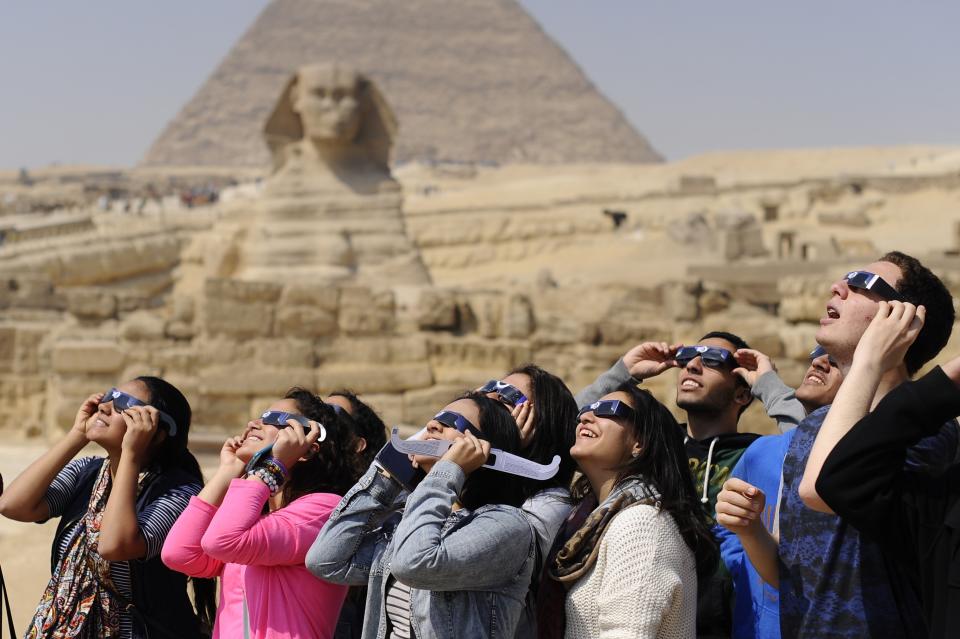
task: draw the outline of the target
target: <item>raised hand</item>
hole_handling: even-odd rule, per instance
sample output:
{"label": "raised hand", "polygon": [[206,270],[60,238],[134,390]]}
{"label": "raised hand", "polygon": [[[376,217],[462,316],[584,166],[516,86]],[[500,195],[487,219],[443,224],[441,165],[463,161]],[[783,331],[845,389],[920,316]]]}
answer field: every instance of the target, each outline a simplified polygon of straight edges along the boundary
{"label": "raised hand", "polygon": [[86,398],[77,412],[74,423],[71,429],[71,433],[85,437],[88,424],[91,419],[98,411],[98,407],[104,395],[101,391],[91,395]]}
{"label": "raised hand", "polygon": [[237,457],[237,451],[242,445],[244,439],[240,436],[235,436],[227,439],[221,449],[220,454],[220,470],[225,472],[235,477],[242,475],[245,467],[245,462]]}
{"label": "raised hand", "polygon": [[534,406],[532,401],[529,400],[517,405],[512,409],[511,413],[516,422],[520,432],[521,444],[521,448],[527,448],[532,441],[536,431],[535,424],[536,415]]}
{"label": "raised hand", "polygon": [[465,432],[463,437],[457,438],[440,459],[453,462],[459,466],[465,474],[469,475],[486,463],[491,447],[490,443],[479,439],[470,432]]}
{"label": "raised hand", "polygon": [[159,417],[157,409],[151,406],[145,405],[130,407],[121,413],[126,425],[126,430],[121,445],[121,455],[130,456],[135,460],[141,459],[152,441],[157,431]]}
{"label": "raised hand", "polygon": [[717,522],[729,530],[739,535],[756,533],[764,528],[761,517],[765,504],[765,495],[762,490],[740,479],[732,478],[727,480],[717,498],[716,511]]}
{"label": "raised hand", "polygon": [[299,461],[306,456],[311,449],[319,450],[317,443],[321,433],[319,423],[309,420],[310,428],[307,432],[298,421],[291,418],[287,423],[289,427],[281,428],[273,445],[272,456],[280,461],[287,469],[291,469]]}
{"label": "raised hand", "polygon": [[898,301],[880,301],[874,317],[859,341],[853,357],[854,365],[875,367],[882,373],[895,367],[901,363],[907,351],[918,335],[924,323],[926,310],[922,305],[918,307],[912,304]]}
{"label": "raised hand", "polygon": [[681,343],[669,345],[665,342],[644,342],[628,351],[623,357],[624,363],[630,373],[634,378],[642,380],[658,375],[670,368],[679,366],[673,356],[682,345]]}
{"label": "raised hand", "polygon": [[753,387],[759,377],[768,372],[777,370],[775,364],[768,356],[761,352],[753,349],[738,349],[734,355],[738,366],[732,372],[741,377],[749,386]]}

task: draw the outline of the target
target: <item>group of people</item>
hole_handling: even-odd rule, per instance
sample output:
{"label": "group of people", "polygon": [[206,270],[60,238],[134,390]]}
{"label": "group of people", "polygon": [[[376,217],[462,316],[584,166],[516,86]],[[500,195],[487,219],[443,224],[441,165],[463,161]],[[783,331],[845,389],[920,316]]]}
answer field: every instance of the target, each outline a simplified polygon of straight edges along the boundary
{"label": "group of people", "polygon": [[[954,320],[953,298],[941,281],[915,259],[896,251],[833,282],[809,368],[796,390],[783,383],[772,360],[729,331],[710,331],[695,344],[642,343],[575,397],[559,377],[528,364],[453,398],[413,438],[438,454],[399,454],[374,410],[348,390],[323,397],[295,387],[223,444],[217,471],[205,482],[187,443],[191,412],[183,393],[159,377],[140,377],[85,399],[68,433],[10,483],[0,498],[0,513],[13,520],[39,522],[60,517],[51,557],[52,574],[25,637],[77,637],[374,638],[881,637],[960,636],[960,430],[960,357],[911,382],[911,378],[946,345]],[[687,418],[682,424],[644,388],[643,381],[677,367],[676,402]],[[756,397],[783,434],[768,436],[737,432],[740,416]],[[526,474],[501,461],[518,458],[550,473]],[[99,445],[107,456],[75,458],[89,441]]]}

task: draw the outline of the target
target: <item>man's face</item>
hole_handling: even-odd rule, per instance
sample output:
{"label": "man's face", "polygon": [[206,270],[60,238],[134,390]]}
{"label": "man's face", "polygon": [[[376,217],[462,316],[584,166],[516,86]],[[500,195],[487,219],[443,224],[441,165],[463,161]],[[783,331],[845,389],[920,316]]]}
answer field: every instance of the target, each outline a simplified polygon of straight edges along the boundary
{"label": "man's face", "polygon": [[[677,392],[677,406],[689,412],[722,412],[734,404],[738,385],[737,377],[732,372],[732,366],[725,365],[720,368],[705,367],[700,357],[696,357],[681,369],[678,379]],[[733,353],[737,350],[735,345],[721,338],[707,338],[696,345],[711,346],[725,349]]]}
{"label": "man's face", "polygon": [[824,354],[812,360],[811,364],[804,375],[803,380],[795,393],[797,399],[801,401],[808,410],[812,410],[831,404],[843,380],[843,374],[839,367],[831,363],[828,355]]}
{"label": "man's face", "polygon": [[[877,311],[878,304],[883,298],[875,293],[863,289],[851,288],[844,279],[838,279],[830,288],[832,295],[826,307],[826,314],[820,321],[820,327],[816,335],[816,341],[842,365],[850,363],[857,344]],[[862,269],[877,274],[895,289],[901,276],[900,268],[889,262],[875,262]]]}

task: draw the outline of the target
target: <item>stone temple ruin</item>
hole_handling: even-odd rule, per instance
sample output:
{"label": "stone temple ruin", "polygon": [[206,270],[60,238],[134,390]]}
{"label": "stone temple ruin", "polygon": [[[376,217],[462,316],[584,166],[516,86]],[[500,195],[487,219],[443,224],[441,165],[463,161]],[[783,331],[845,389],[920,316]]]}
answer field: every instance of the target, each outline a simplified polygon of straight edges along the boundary
{"label": "stone temple ruin", "polygon": [[[955,295],[960,295],[960,238],[952,211],[960,190],[960,151],[922,148],[715,154],[668,164],[650,164],[649,146],[634,132],[631,151],[586,159],[545,152],[532,164],[493,164],[511,156],[510,139],[480,128],[466,132],[490,143],[486,151],[453,145],[433,156],[426,128],[404,103],[406,77],[385,81],[367,65],[329,56],[288,64],[268,101],[257,98],[257,136],[245,129],[248,117],[209,122],[212,96],[229,83],[220,76],[254,54],[249,45],[277,37],[263,25],[286,24],[318,3],[276,0],[150,152],[147,160],[197,166],[235,155],[262,168],[137,169],[118,175],[88,174],[82,193],[70,189],[74,210],[6,216],[0,265],[0,425],[35,434],[52,434],[69,425],[80,401],[92,391],[140,374],[160,374],[185,390],[194,408],[195,434],[217,436],[235,429],[293,384],[325,391],[346,387],[365,395],[390,424],[420,424],[451,396],[530,360],[560,375],[576,390],[639,341],[691,342],[709,330],[733,330],[776,359],[787,382],[799,383],[832,279],[894,247],[917,255],[944,275]],[[150,183],[165,194],[192,180],[234,182],[214,204],[185,209],[173,196],[132,208],[94,205],[100,192]],[[0,192],[28,202],[40,191],[58,195],[84,176],[36,171],[29,187],[0,172]],[[512,3],[496,0],[487,20],[512,16],[526,34],[531,26]],[[567,103],[584,120],[609,117],[615,129],[624,122],[592,103]],[[668,373],[645,384],[668,404],[672,404],[674,375]],[[744,427],[768,432],[773,425],[756,405],[744,416]],[[356,0],[330,14],[369,18],[370,2]],[[436,121],[445,141],[453,138],[450,121],[462,118],[451,102],[447,120]],[[606,133],[573,140],[587,149],[606,147]],[[390,157],[393,147],[419,161],[399,165]],[[196,127],[198,147],[190,147],[185,121]],[[539,133],[521,143],[520,157],[535,147]],[[411,19],[388,2],[387,17]],[[260,154],[242,151],[253,136]],[[411,25],[409,38],[426,37]]]}

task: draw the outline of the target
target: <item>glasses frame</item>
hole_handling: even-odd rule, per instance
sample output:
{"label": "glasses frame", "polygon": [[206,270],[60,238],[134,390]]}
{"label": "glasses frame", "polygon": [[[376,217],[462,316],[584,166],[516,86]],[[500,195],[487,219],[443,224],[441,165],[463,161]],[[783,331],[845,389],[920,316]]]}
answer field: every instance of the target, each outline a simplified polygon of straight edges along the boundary
{"label": "glasses frame", "polygon": [[619,417],[625,419],[634,419],[635,413],[633,408],[621,400],[599,400],[581,407],[578,413],[578,420],[586,413],[590,412],[599,417]]}
{"label": "glasses frame", "polygon": [[686,367],[690,362],[699,357],[704,366],[715,369],[719,369],[724,367],[732,368],[736,361],[733,353],[727,349],[720,347],[700,345],[695,345],[691,346],[683,346],[678,349],[674,357],[680,367]]}
{"label": "glasses frame", "polygon": [[[115,387],[112,387],[105,392],[98,405],[110,402],[113,403],[113,408],[121,413],[132,407],[139,406],[148,406],[149,404],[129,394],[119,390]],[[176,422],[171,416],[157,408],[158,422],[165,427],[170,436],[176,436],[178,429]]]}
{"label": "glasses frame", "polygon": [[849,272],[843,278],[846,282],[848,287],[854,289],[871,291],[887,301],[903,301],[902,295],[891,285],[878,275],[868,271],[857,270]]}
{"label": "glasses frame", "polygon": [[[309,433],[311,427],[309,419],[305,416],[289,412],[268,410],[263,413],[260,418],[263,424],[270,425],[280,428],[290,427],[289,420],[294,420],[300,424],[306,433]],[[323,424],[318,423],[320,435],[316,442],[322,442],[326,440],[327,432]]]}
{"label": "glasses frame", "polygon": [[438,422],[444,427],[453,428],[462,433],[469,431],[480,439],[485,439],[483,433],[466,418],[462,415],[454,411],[444,410],[437,413],[432,419]]}
{"label": "glasses frame", "polygon": [[514,407],[529,400],[518,388],[510,384],[500,380],[492,379],[487,382],[480,388],[478,392],[483,393],[495,392],[503,402],[509,404]]}

